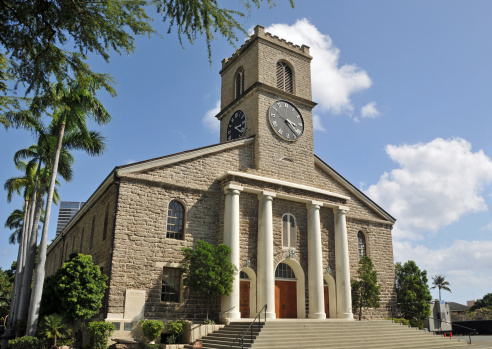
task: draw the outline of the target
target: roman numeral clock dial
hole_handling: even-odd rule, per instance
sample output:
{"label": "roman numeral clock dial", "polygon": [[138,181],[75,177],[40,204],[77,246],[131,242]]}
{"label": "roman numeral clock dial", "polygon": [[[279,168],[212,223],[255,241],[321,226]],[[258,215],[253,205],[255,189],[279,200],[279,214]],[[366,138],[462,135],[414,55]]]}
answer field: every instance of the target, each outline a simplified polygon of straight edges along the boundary
{"label": "roman numeral clock dial", "polygon": [[236,111],[235,111],[230,120],[228,125],[227,132],[227,140],[232,140],[236,139],[241,138],[244,134],[246,123],[246,116],[243,110],[238,110]]}
{"label": "roman numeral clock dial", "polygon": [[272,128],[279,137],[288,141],[295,141],[301,137],[304,131],[304,122],[301,114],[297,108],[290,102],[283,100],[278,100],[271,105],[268,111],[268,117]]}

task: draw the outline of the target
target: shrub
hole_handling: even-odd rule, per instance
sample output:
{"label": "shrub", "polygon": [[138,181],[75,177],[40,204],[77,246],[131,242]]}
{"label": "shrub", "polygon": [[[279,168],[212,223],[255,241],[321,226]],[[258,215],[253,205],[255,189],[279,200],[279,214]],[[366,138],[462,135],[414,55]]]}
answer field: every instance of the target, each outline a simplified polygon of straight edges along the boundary
{"label": "shrub", "polygon": [[174,335],[175,337],[179,337],[184,331],[184,326],[187,322],[184,320],[176,320],[172,321],[169,321],[167,324],[167,329],[170,335]]}
{"label": "shrub", "polygon": [[395,324],[396,323],[398,323],[408,326],[410,326],[410,324],[409,320],[408,320],[404,318],[399,318],[401,319],[394,319]]}
{"label": "shrub", "polygon": [[101,321],[96,321],[94,322],[90,322],[87,326],[87,330],[89,334],[93,340],[94,344],[93,345],[93,349],[107,349],[108,340],[111,335],[115,330],[115,326],[113,323]]}
{"label": "shrub", "polygon": [[8,348],[11,349],[47,349],[48,345],[46,341],[35,337],[27,336],[23,337],[8,341]]}
{"label": "shrub", "polygon": [[148,339],[150,341],[155,341],[160,335],[165,326],[163,322],[162,321],[154,320],[142,320],[140,323],[142,330],[144,334]]}

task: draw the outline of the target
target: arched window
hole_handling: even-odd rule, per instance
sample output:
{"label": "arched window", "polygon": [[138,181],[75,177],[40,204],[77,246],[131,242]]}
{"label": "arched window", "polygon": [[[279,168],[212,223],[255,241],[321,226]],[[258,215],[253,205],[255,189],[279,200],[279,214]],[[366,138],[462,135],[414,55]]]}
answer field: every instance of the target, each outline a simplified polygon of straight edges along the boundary
{"label": "arched window", "polygon": [[93,253],[92,249],[93,247],[94,232],[95,228],[95,220],[96,218],[94,214],[92,221],[91,228],[90,242],[89,253]]}
{"label": "arched window", "polygon": [[297,232],[295,218],[292,214],[287,213],[282,216],[282,247],[295,249],[297,245]]}
{"label": "arched window", "polygon": [[288,264],[284,263],[279,263],[275,272],[275,278],[288,279],[296,279],[295,274],[293,270]]}
{"label": "arched window", "polygon": [[184,206],[178,201],[174,200],[170,202],[168,209],[167,226],[167,232],[166,237],[174,239],[183,240],[184,238],[184,217],[185,213]]}
{"label": "arched window", "polygon": [[234,81],[234,99],[238,98],[244,91],[244,70],[241,66],[236,73]]}
{"label": "arched window", "polygon": [[104,241],[106,239],[107,235],[108,224],[109,214],[109,202],[106,206],[104,220],[104,224],[102,240]]}
{"label": "arched window", "polygon": [[357,237],[358,235],[358,251],[359,259],[360,259],[365,256],[366,256],[366,245],[365,236],[363,232],[361,231],[359,231]]}
{"label": "arched window", "polygon": [[285,63],[280,61],[278,62],[277,63],[277,88],[281,89],[290,93],[293,93],[293,80],[292,69]]}

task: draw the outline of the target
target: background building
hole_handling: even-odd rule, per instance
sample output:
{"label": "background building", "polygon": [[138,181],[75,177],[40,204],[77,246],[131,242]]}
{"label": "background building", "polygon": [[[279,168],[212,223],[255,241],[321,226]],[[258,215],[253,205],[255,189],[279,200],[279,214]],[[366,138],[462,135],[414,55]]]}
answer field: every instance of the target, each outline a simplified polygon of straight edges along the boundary
{"label": "background building", "polygon": [[61,201],[60,206],[59,212],[56,233],[57,237],[63,230],[70,221],[81,208],[85,202],[75,202]]}

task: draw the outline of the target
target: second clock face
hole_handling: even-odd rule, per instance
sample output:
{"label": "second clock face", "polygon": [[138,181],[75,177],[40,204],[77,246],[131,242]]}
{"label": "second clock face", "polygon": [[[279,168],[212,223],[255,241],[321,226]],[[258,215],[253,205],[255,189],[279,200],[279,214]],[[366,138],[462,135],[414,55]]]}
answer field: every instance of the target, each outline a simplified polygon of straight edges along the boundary
{"label": "second clock face", "polygon": [[227,140],[232,140],[237,139],[243,136],[244,134],[246,123],[246,116],[243,110],[238,110],[236,111],[235,111],[230,120],[227,129]]}
{"label": "second clock face", "polygon": [[304,122],[301,114],[297,108],[290,102],[283,100],[278,100],[271,105],[268,111],[268,117],[272,128],[278,136],[287,141],[295,141],[301,137],[304,131]]}

